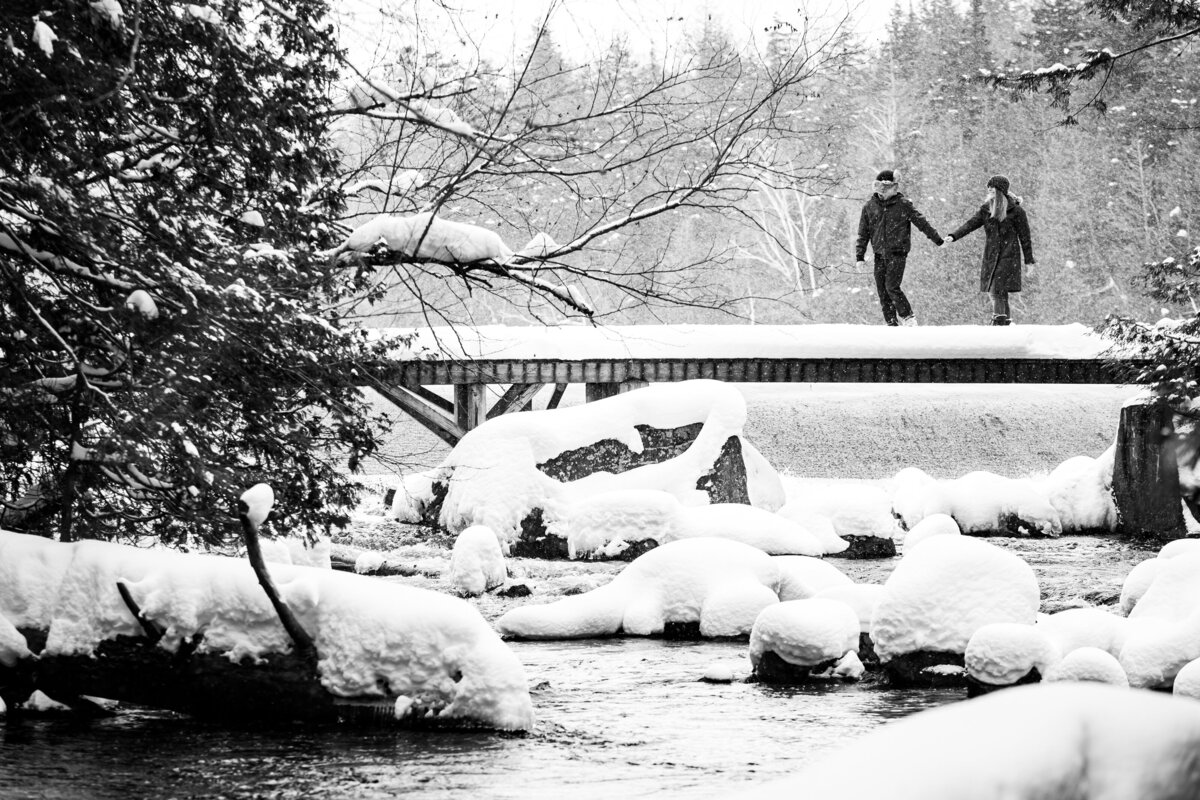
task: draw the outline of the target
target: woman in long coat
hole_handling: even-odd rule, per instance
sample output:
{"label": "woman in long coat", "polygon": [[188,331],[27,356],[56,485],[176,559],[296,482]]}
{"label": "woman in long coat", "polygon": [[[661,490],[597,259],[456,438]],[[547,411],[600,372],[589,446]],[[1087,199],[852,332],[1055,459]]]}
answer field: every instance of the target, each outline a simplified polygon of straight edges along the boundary
{"label": "woman in long coat", "polygon": [[993,310],[992,325],[1010,325],[1009,293],[1022,291],[1022,254],[1027,265],[1036,264],[1032,251],[1030,230],[1026,213],[1020,205],[1020,198],[1009,194],[1009,181],[1005,176],[996,175],[987,182],[988,194],[985,202],[973,217],[946,238],[947,243],[957,240],[983,226],[986,237],[980,276],[980,291],[990,294]]}

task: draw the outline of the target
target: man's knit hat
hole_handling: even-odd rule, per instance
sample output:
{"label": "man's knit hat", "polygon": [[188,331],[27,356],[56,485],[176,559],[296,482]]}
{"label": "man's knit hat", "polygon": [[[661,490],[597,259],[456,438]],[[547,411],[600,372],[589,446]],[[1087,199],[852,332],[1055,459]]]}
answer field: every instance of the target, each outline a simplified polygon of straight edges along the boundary
{"label": "man's knit hat", "polygon": [[1010,183],[1008,178],[1002,175],[995,175],[988,180],[987,187],[995,188],[999,191],[1006,194],[1008,193],[1010,187]]}
{"label": "man's knit hat", "polygon": [[893,170],[882,170],[876,177],[876,181],[893,183],[898,182],[898,178]]}

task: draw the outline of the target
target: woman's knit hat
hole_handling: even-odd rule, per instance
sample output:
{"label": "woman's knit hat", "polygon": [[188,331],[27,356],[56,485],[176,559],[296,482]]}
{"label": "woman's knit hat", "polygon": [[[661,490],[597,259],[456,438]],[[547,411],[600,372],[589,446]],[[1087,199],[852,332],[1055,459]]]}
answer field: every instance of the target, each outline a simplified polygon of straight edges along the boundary
{"label": "woman's knit hat", "polygon": [[880,182],[893,183],[898,182],[898,177],[894,170],[884,170],[878,173],[875,180]]}
{"label": "woman's knit hat", "polygon": [[991,177],[987,183],[987,187],[995,188],[999,191],[1006,194],[1008,193],[1010,187],[1010,183],[1008,178],[1002,175],[996,175]]}

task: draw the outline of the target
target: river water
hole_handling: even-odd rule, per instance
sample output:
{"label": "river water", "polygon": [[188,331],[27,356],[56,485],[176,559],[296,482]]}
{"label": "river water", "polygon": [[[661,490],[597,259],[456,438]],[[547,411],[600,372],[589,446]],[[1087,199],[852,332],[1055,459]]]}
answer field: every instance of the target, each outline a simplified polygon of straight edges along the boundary
{"label": "river water", "polygon": [[888,720],[963,697],[962,691],[899,691],[853,684],[811,688],[780,688],[742,681],[720,684],[699,680],[715,662],[748,671],[745,642],[674,642],[655,639],[619,638],[596,641],[510,644],[526,666],[537,715],[536,729],[529,735],[439,731],[364,730],[333,726],[229,727],[156,712],[126,710],[114,718],[83,722],[60,714],[0,722],[0,799],[74,800],[142,797],[237,799],[422,797],[427,798],[533,798],[723,797],[754,782],[784,776]]}

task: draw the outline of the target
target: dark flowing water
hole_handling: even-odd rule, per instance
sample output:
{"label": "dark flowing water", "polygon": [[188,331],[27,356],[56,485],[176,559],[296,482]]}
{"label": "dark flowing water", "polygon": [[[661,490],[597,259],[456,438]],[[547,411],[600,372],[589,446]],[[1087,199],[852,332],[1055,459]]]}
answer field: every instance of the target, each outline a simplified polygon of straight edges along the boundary
{"label": "dark flowing water", "polygon": [[720,797],[747,785],[788,774],[888,720],[963,697],[956,691],[897,691],[852,685],[811,688],[777,688],[751,683],[713,684],[699,681],[709,664],[744,661],[746,643],[714,642],[697,643],[625,638],[599,641],[511,644],[526,666],[537,715],[537,729],[527,736],[472,732],[373,730],[304,726],[230,728],[165,714],[127,710],[114,719],[81,721],[59,714],[0,723],[0,797],[4,800],[75,798],[372,798],[417,795],[423,798],[503,798]]}

